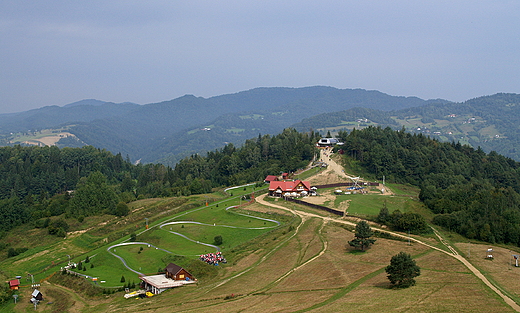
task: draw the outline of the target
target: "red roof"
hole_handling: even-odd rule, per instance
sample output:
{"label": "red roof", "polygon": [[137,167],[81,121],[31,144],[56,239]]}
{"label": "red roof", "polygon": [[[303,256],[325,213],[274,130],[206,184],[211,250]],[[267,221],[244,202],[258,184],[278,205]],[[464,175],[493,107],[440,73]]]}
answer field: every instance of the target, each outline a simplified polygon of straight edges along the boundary
{"label": "red roof", "polygon": [[9,286],[11,287],[15,287],[20,285],[20,283],[19,279],[17,279],[9,281]]}
{"label": "red roof", "polygon": [[274,181],[278,181],[278,177],[274,175],[268,175],[265,179],[264,181],[267,182]]}
{"label": "red roof", "polygon": [[272,191],[279,189],[284,192],[299,192],[304,190],[309,192],[310,188],[310,183],[307,181],[294,180],[296,181],[271,181],[270,183],[269,190]]}

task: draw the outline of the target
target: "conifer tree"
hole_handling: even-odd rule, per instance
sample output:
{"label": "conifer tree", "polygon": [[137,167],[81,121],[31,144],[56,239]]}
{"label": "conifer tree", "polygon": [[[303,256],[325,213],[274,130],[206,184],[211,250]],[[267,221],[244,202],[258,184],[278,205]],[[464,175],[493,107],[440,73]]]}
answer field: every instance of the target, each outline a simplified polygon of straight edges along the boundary
{"label": "conifer tree", "polygon": [[414,278],[420,275],[420,269],[410,255],[404,252],[400,252],[400,253],[392,257],[390,264],[386,268],[387,276],[391,283],[393,285],[397,288],[406,288],[412,286],[416,283]]}
{"label": "conifer tree", "polygon": [[369,238],[373,236],[373,232],[370,227],[366,221],[360,221],[356,226],[355,238],[351,241],[349,241],[349,245],[358,248],[360,248],[362,252],[377,240],[373,239]]}
{"label": "conifer tree", "polygon": [[386,205],[386,200],[385,200],[382,208],[381,208],[379,213],[376,219],[377,222],[381,224],[386,224],[388,221],[390,217],[389,211]]}

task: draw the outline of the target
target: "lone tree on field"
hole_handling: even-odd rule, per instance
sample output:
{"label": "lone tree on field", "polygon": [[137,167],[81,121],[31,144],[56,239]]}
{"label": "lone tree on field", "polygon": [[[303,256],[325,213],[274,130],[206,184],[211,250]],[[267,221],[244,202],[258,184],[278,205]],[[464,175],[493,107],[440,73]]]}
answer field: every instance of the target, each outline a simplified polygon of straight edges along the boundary
{"label": "lone tree on field", "polygon": [[373,232],[369,225],[366,221],[361,221],[356,225],[355,234],[355,238],[351,241],[348,242],[350,246],[351,246],[358,248],[360,248],[362,252],[377,240],[373,239],[369,238],[373,236]]}
{"label": "lone tree on field", "polygon": [[415,281],[414,278],[420,275],[420,268],[416,264],[415,260],[412,259],[410,255],[404,252],[400,252],[400,253],[392,257],[390,264],[385,269],[389,279],[392,285],[397,288],[406,288],[415,285]]}

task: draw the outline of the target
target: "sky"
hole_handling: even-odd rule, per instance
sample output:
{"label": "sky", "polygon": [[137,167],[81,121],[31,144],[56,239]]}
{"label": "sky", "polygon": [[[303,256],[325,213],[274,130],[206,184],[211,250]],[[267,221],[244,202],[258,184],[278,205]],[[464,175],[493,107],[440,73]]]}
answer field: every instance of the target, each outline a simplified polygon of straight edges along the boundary
{"label": "sky", "polygon": [[238,92],[258,87],[302,87],[315,85],[376,90],[395,96],[415,96],[425,99],[443,98],[454,102],[502,92],[520,93],[520,0],[481,1],[405,0],[270,1],[216,1],[134,0],[68,1],[1,0],[0,5],[0,113],[19,112],[50,105],[63,105],[84,99],[145,104],[169,100],[188,94],[205,97]]}

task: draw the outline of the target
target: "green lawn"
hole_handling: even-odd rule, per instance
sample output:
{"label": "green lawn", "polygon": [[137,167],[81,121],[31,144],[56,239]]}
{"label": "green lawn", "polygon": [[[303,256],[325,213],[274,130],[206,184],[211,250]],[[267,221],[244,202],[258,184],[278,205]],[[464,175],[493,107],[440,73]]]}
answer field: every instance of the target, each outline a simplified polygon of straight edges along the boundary
{"label": "green lawn", "polygon": [[[98,285],[108,287],[122,286],[124,284],[120,282],[121,276],[125,276],[126,282],[132,282],[138,283],[138,275],[127,269],[120,260],[116,258],[105,250],[95,255],[91,258],[90,263],[82,263],[88,269],[84,271],[75,269],[75,272],[98,278]],[[120,250],[116,247],[116,253],[119,254]],[[91,264],[93,264],[94,268],[91,268]],[[100,281],[106,281],[103,283]]]}
{"label": "green lawn", "polygon": [[349,215],[362,216],[376,216],[386,201],[386,205],[390,213],[397,209],[398,209],[402,212],[408,212],[413,204],[417,200],[413,200],[408,197],[386,196],[367,194],[354,194],[350,195],[338,195],[334,203],[335,207],[339,207],[340,203],[347,200],[351,200],[349,203],[349,207],[347,211]]}
{"label": "green lawn", "polygon": [[[142,273],[149,275],[153,275],[157,273],[159,269],[163,269],[166,265],[162,260],[168,253],[159,249],[145,245],[132,245],[128,246],[122,246],[112,249],[112,252],[124,258],[128,266],[133,269]],[[142,248],[144,250],[139,250]]]}

